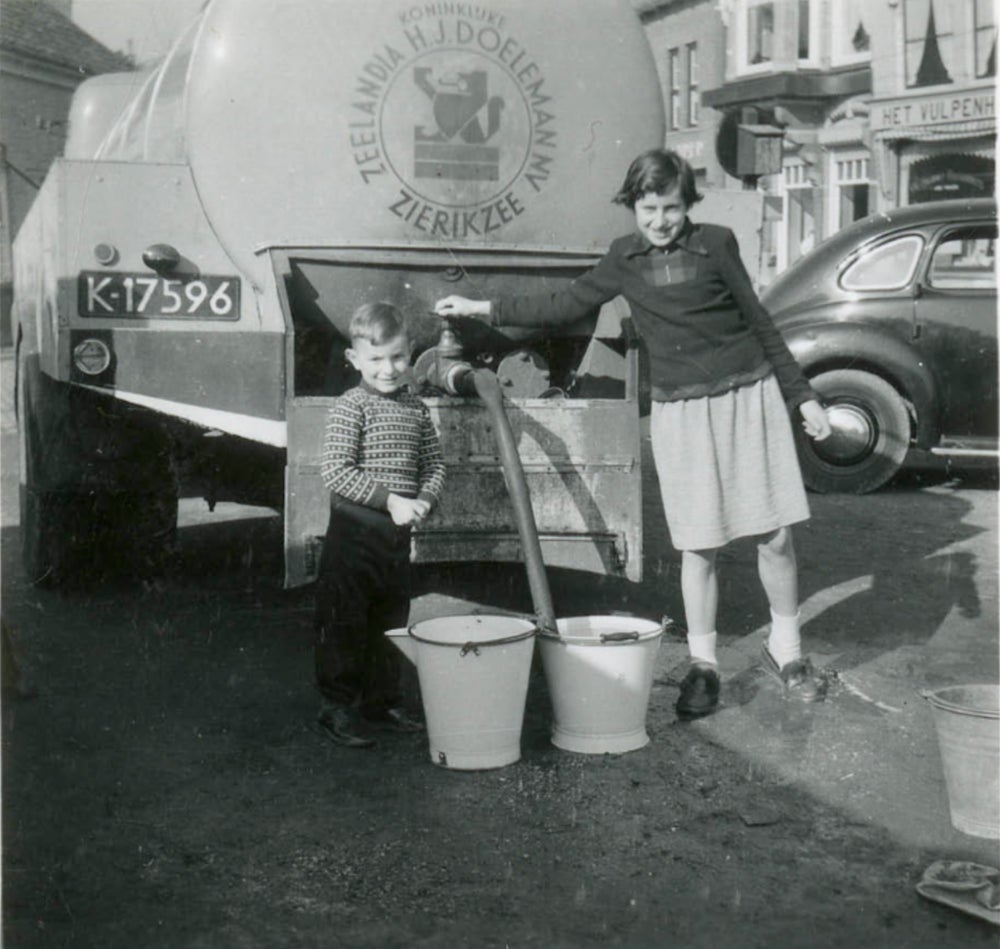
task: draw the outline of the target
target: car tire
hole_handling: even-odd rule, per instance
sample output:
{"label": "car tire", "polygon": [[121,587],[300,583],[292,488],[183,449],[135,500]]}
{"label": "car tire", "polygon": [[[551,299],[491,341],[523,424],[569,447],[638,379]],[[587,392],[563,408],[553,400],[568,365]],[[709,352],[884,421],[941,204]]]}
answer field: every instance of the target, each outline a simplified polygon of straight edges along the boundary
{"label": "car tire", "polygon": [[881,487],[898,472],[908,452],[911,434],[910,414],[903,398],[891,384],[873,373],[850,369],[839,369],[818,374],[809,381],[822,400],[834,433],[823,441],[814,441],[797,427],[797,438],[803,478],[808,489],[819,493],[868,493]]}

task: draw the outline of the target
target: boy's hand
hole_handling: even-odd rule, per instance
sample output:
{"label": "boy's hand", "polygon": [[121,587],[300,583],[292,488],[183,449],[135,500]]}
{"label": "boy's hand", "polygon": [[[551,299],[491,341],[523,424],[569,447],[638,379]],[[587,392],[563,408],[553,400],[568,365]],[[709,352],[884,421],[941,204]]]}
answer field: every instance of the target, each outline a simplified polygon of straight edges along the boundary
{"label": "boy's hand", "polygon": [[489,316],[491,312],[491,303],[487,300],[473,300],[457,295],[451,295],[436,301],[434,308],[434,315],[444,318],[459,316]]}
{"label": "boy's hand", "polygon": [[394,523],[398,526],[411,526],[423,520],[429,510],[430,506],[427,501],[407,498],[398,495],[390,494],[387,503],[388,511]]}
{"label": "boy's hand", "polygon": [[416,499],[414,502],[414,508],[420,521],[424,520],[430,512],[431,508],[431,503],[425,499]]}
{"label": "boy's hand", "polygon": [[803,428],[810,437],[817,441],[821,441],[830,436],[832,431],[825,411],[817,400],[810,400],[801,404],[799,408],[803,419]]}

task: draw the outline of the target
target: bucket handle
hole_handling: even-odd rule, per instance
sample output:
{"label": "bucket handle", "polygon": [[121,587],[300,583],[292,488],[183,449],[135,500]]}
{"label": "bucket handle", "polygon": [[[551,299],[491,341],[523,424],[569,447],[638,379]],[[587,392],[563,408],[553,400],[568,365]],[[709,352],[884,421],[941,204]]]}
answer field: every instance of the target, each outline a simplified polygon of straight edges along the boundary
{"label": "bucket handle", "polygon": [[505,645],[521,641],[525,639],[535,637],[538,631],[537,627],[509,636],[490,640],[476,641],[468,641],[464,643],[456,643],[440,642],[420,636],[413,632],[412,625],[408,631],[410,636],[417,641],[448,648],[459,648],[462,657],[471,652],[478,656],[481,647]]}
{"label": "bucket handle", "polygon": [[917,691],[919,695],[928,702],[933,708],[966,716],[990,719],[998,719],[997,711],[990,709],[981,709],[971,708],[943,700],[938,694],[937,690],[922,689]]}
{"label": "bucket handle", "polygon": [[[460,645],[460,656],[463,657],[470,653],[470,652],[479,657],[481,647],[497,646],[510,644],[522,641],[525,639],[534,637],[538,631],[533,629],[522,633],[506,637],[491,640],[474,642],[473,640]],[[435,644],[445,646],[453,644],[440,643]]]}
{"label": "bucket handle", "polygon": [[639,639],[639,631],[623,631],[625,632],[603,633],[599,636],[602,643],[613,642],[636,641]]}
{"label": "bucket handle", "polygon": [[422,639],[411,632],[411,636],[421,642],[427,642],[437,646],[459,648],[459,654],[462,658],[471,653],[476,656],[480,656],[481,647],[497,646],[511,644],[533,637],[538,633],[535,629],[512,636],[479,642],[469,641],[462,643],[445,643]]}

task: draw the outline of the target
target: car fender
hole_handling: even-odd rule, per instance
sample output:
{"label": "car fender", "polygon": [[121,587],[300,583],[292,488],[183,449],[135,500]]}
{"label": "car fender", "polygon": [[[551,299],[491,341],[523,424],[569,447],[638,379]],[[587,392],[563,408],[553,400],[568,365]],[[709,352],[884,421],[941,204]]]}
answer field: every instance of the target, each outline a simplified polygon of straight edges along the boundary
{"label": "car fender", "polygon": [[906,336],[910,331],[909,323],[905,327],[855,322],[835,323],[823,321],[781,328],[787,344],[796,360],[809,378],[833,369],[857,369],[871,372],[891,383],[909,403],[915,418],[915,435],[918,446],[928,447],[936,443],[940,434],[939,395],[934,375],[917,350],[907,342]]}

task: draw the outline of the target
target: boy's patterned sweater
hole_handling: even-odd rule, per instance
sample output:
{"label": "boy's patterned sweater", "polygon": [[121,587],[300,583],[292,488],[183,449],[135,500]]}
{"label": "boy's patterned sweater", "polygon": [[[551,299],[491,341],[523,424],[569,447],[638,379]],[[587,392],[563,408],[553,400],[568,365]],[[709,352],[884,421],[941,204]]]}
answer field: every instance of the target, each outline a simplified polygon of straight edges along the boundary
{"label": "boy's patterned sweater", "polygon": [[444,483],[445,469],[438,439],[428,409],[420,399],[404,388],[388,396],[362,383],[337,398],[327,417],[321,464],[321,475],[326,488],[348,501],[386,511],[389,494],[428,500],[433,506],[437,503]]}

